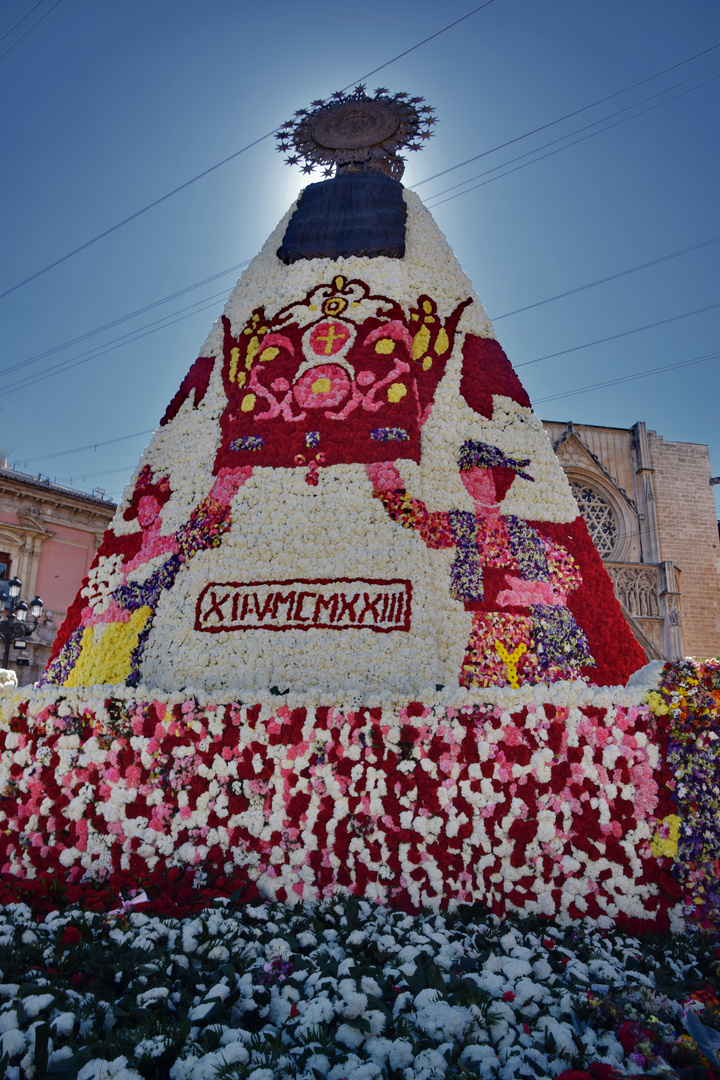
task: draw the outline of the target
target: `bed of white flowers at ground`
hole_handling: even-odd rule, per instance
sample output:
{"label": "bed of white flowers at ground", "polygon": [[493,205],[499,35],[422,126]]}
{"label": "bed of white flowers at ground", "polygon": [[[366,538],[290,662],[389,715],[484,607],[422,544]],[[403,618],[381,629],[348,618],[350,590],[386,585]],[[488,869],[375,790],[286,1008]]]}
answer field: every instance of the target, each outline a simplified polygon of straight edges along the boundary
{"label": "bed of white flowers at ground", "polygon": [[[477,908],[415,916],[346,897],[325,905],[235,904],[222,900],[180,921],[131,910],[114,917],[73,908],[38,919],[25,904],[9,904],[0,916],[0,1072],[8,1080],[101,1080],[210,1080],[215,1077],[242,1080],[434,1080],[441,1077],[526,1078],[572,1076],[682,1075],[682,1066],[701,1061],[696,1045],[683,1033],[688,1006],[710,1021],[719,981],[718,952],[708,936],[636,938],[580,925],[559,928],[547,920],[501,921]],[[659,1053],[681,1070],[661,1072]]]}

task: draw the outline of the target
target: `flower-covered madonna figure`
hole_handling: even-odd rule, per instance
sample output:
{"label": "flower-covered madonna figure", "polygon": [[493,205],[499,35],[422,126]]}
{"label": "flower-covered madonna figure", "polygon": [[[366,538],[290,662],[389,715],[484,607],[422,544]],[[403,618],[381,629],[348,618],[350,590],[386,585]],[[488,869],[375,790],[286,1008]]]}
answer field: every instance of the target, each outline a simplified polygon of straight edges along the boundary
{"label": "flower-covered madonna figure", "polygon": [[602,684],[622,683],[645,659],[630,633],[558,461],[480,303],[431,216],[414,193],[403,188],[401,146],[417,149],[433,118],[419,99],[360,89],[302,112],[281,131],[280,146],[337,175],[307,187],[240,279],[144,454],[86,581],[68,615],[44,680],[63,686],[128,683],[170,692],[190,687],[229,698],[270,688],[315,696],[388,694],[413,699],[442,686],[476,688],[581,679]]}

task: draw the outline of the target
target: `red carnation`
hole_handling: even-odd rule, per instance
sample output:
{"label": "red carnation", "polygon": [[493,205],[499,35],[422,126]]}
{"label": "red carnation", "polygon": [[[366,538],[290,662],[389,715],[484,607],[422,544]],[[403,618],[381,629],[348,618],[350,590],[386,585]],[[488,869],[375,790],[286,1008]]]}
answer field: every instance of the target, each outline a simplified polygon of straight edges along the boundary
{"label": "red carnation", "polygon": [[637,1044],[646,1040],[652,1040],[652,1034],[637,1023],[633,1021],[625,1021],[618,1030],[617,1037],[623,1048],[624,1052],[628,1055],[634,1051]]}
{"label": "red carnation", "polygon": [[290,1017],[293,1018],[297,1017],[299,1014],[299,1010],[297,1004],[293,1003],[291,1007],[290,1013]]}
{"label": "red carnation", "polygon": [[594,1062],[589,1065],[589,1069],[592,1080],[620,1080],[621,1075],[612,1065],[604,1063]]}
{"label": "red carnation", "polygon": [[61,945],[73,945],[82,941],[83,937],[81,932],[77,927],[71,926],[65,926],[61,938]]}
{"label": "red carnation", "polygon": [[511,1002],[515,1000],[515,996],[514,992],[509,990],[504,993],[501,999],[506,1002]]}

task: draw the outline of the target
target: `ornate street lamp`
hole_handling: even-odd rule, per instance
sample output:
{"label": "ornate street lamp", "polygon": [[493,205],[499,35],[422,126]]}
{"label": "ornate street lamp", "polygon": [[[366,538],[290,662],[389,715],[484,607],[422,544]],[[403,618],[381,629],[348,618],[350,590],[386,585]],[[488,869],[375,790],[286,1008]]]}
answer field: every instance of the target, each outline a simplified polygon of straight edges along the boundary
{"label": "ornate street lamp", "polygon": [[19,640],[23,640],[23,648],[25,643],[23,639],[32,635],[36,628],[43,608],[43,602],[37,595],[29,606],[32,624],[27,624],[28,605],[23,601],[19,599],[22,583],[18,578],[12,578],[8,584],[8,599],[5,604],[5,618],[0,620],[0,637],[4,642],[4,652],[3,667],[7,668],[11,643]]}

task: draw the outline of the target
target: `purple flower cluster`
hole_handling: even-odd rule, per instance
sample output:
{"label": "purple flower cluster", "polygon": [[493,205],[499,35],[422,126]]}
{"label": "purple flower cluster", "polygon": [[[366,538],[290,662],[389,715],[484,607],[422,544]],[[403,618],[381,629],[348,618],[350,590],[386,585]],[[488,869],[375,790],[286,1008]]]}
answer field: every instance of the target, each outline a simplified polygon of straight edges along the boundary
{"label": "purple flower cluster", "polygon": [[63,685],[80,656],[83,629],[79,628],[72,633],[56,658],[50,663],[38,681],[38,685],[42,686],[50,684],[55,685]]}
{"label": "purple flower cluster", "polygon": [[676,870],[691,898],[690,912],[705,924],[720,924],[720,666],[716,660],[701,664],[688,659],[666,664],[662,674],[661,695],[670,710],[670,721],[667,760],[674,777],[674,795],[681,821]]}
{"label": "purple flower cluster", "polygon": [[133,611],[143,606],[148,606],[154,611],[163,591],[172,587],[178,572],[184,560],[178,555],[171,555],[167,561],[142,583],[131,583],[120,586],[115,590],[113,597],[124,610]]}
{"label": "purple flower cluster", "polygon": [[382,442],[395,441],[408,441],[409,437],[407,432],[403,429],[398,427],[382,427],[371,430],[370,436],[373,440]]}
{"label": "purple flower cluster", "polygon": [[552,666],[565,667],[569,665],[575,668],[589,665],[593,663],[586,637],[567,608],[556,606],[532,604],[534,648],[541,670],[546,670]]}
{"label": "purple flower cluster", "polygon": [[466,471],[474,467],[485,469],[496,467],[503,467],[512,469],[519,476],[530,481],[535,480],[532,476],[522,470],[530,464],[530,459],[515,459],[505,454],[497,447],[477,441],[468,440],[461,446],[458,458],[458,464],[461,471]]}
{"label": "purple flower cluster", "polygon": [[230,450],[260,450],[264,444],[264,440],[262,436],[244,436],[233,440],[230,444]]}
{"label": "purple flower cluster", "polygon": [[456,553],[451,569],[450,595],[455,599],[461,601],[478,601],[483,599],[483,581],[478,548],[478,530],[477,521],[473,513],[466,511],[450,511],[448,515],[452,533],[456,546]]}
{"label": "purple flower cluster", "polygon": [[537,532],[529,526],[525,520],[513,515],[508,515],[505,520],[507,527],[511,552],[517,564],[521,577],[525,580],[548,581],[549,575],[545,544]]}

